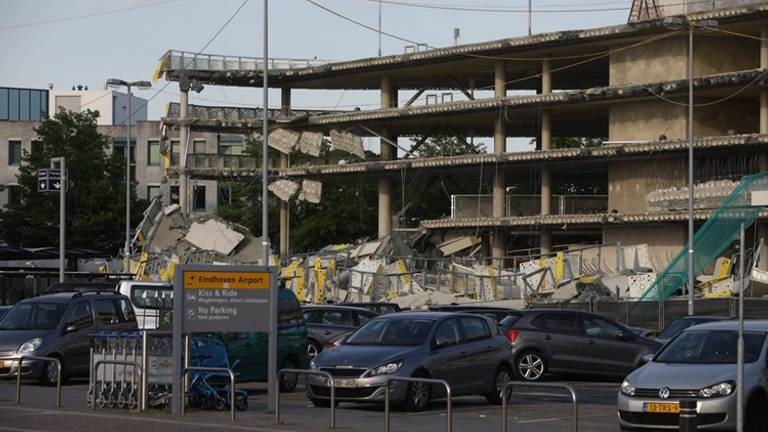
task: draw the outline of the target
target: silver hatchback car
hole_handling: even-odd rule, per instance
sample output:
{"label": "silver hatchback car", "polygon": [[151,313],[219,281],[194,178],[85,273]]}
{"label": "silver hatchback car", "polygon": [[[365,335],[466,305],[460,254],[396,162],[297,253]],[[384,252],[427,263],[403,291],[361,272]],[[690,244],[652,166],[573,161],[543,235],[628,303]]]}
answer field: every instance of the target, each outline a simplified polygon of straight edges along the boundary
{"label": "silver hatchback car", "polygon": [[[736,394],[738,321],[722,321],[696,325],[688,328],[668,343],[647,363],[627,376],[622,384],[618,397],[618,409],[619,423],[622,430],[643,428],[652,429],[677,429],[679,422],[679,401],[683,399],[693,399],[697,401],[698,425],[700,430],[736,430]],[[768,426],[768,358],[765,340],[768,333],[768,321],[746,321],[744,337],[745,355],[745,379],[744,390],[746,411],[744,431],[765,431]]]}

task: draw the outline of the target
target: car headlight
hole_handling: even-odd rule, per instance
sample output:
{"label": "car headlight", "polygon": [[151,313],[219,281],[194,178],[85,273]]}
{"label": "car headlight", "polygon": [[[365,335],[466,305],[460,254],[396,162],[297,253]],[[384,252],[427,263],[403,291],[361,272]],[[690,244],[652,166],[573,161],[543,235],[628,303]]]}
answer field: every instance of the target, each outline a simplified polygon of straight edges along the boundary
{"label": "car headlight", "polygon": [[397,362],[393,362],[378,366],[371,369],[369,371],[366,375],[370,377],[388,374],[392,374],[398,371],[402,365],[402,361]]}
{"label": "car headlight", "polygon": [[317,368],[316,364],[314,359],[310,361],[309,365],[311,370],[316,370]]}
{"label": "car headlight", "polygon": [[28,354],[33,353],[36,349],[40,347],[42,343],[42,338],[38,337],[29,340],[25,342],[18,348],[17,353],[20,354]]}
{"label": "car headlight", "polygon": [[699,395],[703,398],[710,398],[727,396],[733,393],[735,386],[735,382],[731,381],[728,381],[720,383],[704,388],[699,391]]}
{"label": "car headlight", "polygon": [[626,396],[635,396],[636,392],[636,388],[628,381],[630,380],[625,380],[622,382],[621,389],[621,393]]}

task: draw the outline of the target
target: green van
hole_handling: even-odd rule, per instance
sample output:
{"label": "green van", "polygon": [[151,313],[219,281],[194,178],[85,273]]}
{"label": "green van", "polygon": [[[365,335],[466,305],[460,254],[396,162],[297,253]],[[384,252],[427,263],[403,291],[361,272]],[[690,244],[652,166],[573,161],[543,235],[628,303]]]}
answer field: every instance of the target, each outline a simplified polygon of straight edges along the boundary
{"label": "green van", "polygon": [[[282,283],[279,292],[278,317],[278,369],[293,368],[307,369],[309,360],[307,354],[307,332],[300,303],[291,290],[283,288]],[[120,281],[117,290],[129,298],[136,312],[140,330],[169,329],[171,319],[173,287],[169,283],[138,281]],[[226,347],[230,364],[236,365],[233,369],[239,382],[254,381],[266,381],[268,377],[267,355],[268,347],[268,334],[264,332],[209,334],[222,341]],[[281,380],[281,391],[291,391],[295,388],[297,377],[292,374],[285,374]]]}

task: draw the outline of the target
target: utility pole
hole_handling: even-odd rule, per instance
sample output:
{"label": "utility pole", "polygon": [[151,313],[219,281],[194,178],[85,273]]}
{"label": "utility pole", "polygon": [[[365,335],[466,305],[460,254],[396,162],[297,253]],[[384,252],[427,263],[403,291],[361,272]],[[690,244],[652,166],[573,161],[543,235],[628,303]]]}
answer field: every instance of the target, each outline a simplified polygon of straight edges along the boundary
{"label": "utility pole", "polygon": [[528,36],[532,35],[532,0],[528,0]]}
{"label": "utility pole", "polygon": [[382,0],[379,0],[378,9],[378,56],[381,57],[382,55]]}
{"label": "utility pole", "polygon": [[694,26],[689,23],[688,74],[689,81],[688,104],[688,193],[688,296],[688,315],[694,315],[695,284],[694,259],[694,148],[694,120],[693,115],[694,111],[693,102],[693,76],[694,72],[693,67],[693,34]]}
{"label": "utility pole", "polygon": [[59,282],[64,282],[65,278],[65,265],[66,261],[65,252],[65,248],[66,198],[66,192],[68,181],[68,177],[66,173],[66,165],[65,156],[50,159],[51,168],[54,168],[55,164],[58,163],[60,171],[60,178],[61,186],[59,189],[60,202],[59,221]]}

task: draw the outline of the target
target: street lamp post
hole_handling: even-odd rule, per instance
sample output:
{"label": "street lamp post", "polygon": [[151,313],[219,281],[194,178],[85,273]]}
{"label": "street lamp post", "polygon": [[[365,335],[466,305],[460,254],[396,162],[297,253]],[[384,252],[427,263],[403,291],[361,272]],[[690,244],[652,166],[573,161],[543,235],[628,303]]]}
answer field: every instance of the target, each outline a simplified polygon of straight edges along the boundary
{"label": "street lamp post", "polygon": [[151,88],[151,82],[147,81],[135,81],[131,82],[118,79],[108,79],[106,85],[111,88],[127,87],[127,117],[125,154],[126,172],[126,201],[125,234],[124,255],[125,259],[124,264],[124,270],[130,273],[130,256],[131,252],[130,247],[131,243],[130,230],[131,232],[130,213],[130,199],[131,183],[130,168],[131,164],[130,157],[131,133],[132,109],[131,105],[132,95],[132,86],[142,90]]}

